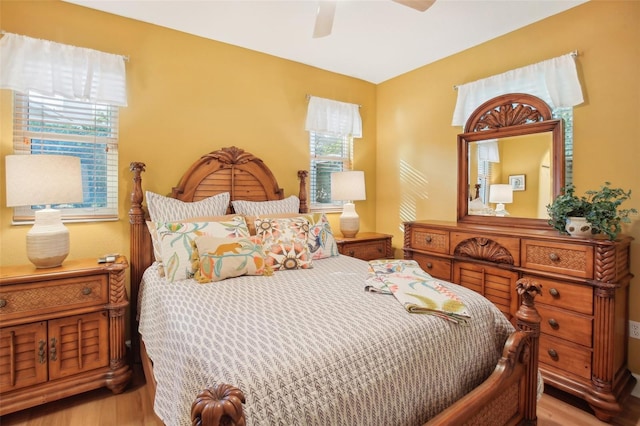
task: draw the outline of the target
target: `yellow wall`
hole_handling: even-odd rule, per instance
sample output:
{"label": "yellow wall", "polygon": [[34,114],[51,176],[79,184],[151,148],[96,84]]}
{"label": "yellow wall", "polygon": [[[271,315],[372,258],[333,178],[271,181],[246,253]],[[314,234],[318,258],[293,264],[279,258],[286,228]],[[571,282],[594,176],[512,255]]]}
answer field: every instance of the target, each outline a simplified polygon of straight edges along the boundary
{"label": "yellow wall", "polygon": [[[71,248],[69,258],[97,257],[110,252],[129,253],[127,214],[131,189],[130,161],[144,161],[147,167],[142,179],[145,189],[166,195],[177,183],[182,173],[201,155],[222,147],[235,145],[260,157],[270,166],[287,195],[298,193],[297,169],[309,169],[308,134],[304,129],[308,94],[360,104],[364,138],[354,140],[354,168],[366,171],[367,202],[356,202],[363,232],[375,229],[376,101],[376,86],[370,83],[249,50],[58,1],[2,1],[0,5],[1,26],[4,31],[130,56],[127,66],[128,107],[121,109],[120,122],[119,178],[120,220],[112,223],[70,224]],[[11,226],[11,209],[5,207],[3,172],[0,181],[1,246],[0,265],[26,264],[25,236],[29,226]],[[12,153],[11,128],[11,94],[0,90],[1,156]],[[331,219],[338,227],[335,214]]]}
{"label": "yellow wall", "polygon": [[[377,85],[274,57],[57,1],[0,1],[0,27],[6,31],[131,56],[127,66],[129,106],[121,110],[120,139],[120,221],[109,223],[71,225],[71,258],[94,257],[112,251],[129,252],[127,212],[131,187],[128,163],[143,160],[148,166],[143,180],[146,189],[165,194],[197,156],[223,146],[237,145],[259,156],[272,167],[286,193],[297,193],[296,170],[308,167],[308,136],[303,127],[307,94],[361,104],[365,138],[355,140],[355,168],[366,171],[367,201],[358,203],[362,231],[375,230],[393,234],[397,257],[402,255],[402,221],[417,219],[455,220],[457,183],[456,136],[462,129],[450,126],[456,95],[454,86],[579,49],[578,68],[586,102],[575,108],[575,181],[579,191],[597,187],[606,180],[635,192],[627,207],[640,208],[640,168],[635,164],[640,156],[640,49],[640,2],[590,2],[489,42]],[[4,173],[0,177],[0,265],[27,263],[24,244],[27,227],[10,225],[10,210],[4,207]],[[0,90],[0,157],[11,153],[11,95]],[[629,231],[636,239],[632,248],[632,272],[640,276],[640,223],[637,219]],[[630,318],[640,322],[640,278],[632,280]],[[630,339],[631,370],[640,374],[640,341]]]}
{"label": "yellow wall", "polygon": [[[398,250],[402,244],[402,221],[416,219],[455,220],[457,184],[456,153],[456,137],[463,129],[450,126],[456,99],[454,86],[578,50],[577,67],[586,102],[574,108],[574,179],[578,192],[599,187],[605,180],[632,191],[634,197],[623,206],[640,208],[640,123],[640,1],[592,1],[547,19],[408,73],[378,85],[377,178],[379,199],[385,201],[377,207],[377,231],[394,234],[394,245]],[[631,283],[629,308],[631,320],[640,321],[640,222],[636,217],[633,224],[625,230],[635,238],[631,251],[632,273],[636,276]],[[640,374],[640,340],[629,339],[629,360],[631,370]]]}

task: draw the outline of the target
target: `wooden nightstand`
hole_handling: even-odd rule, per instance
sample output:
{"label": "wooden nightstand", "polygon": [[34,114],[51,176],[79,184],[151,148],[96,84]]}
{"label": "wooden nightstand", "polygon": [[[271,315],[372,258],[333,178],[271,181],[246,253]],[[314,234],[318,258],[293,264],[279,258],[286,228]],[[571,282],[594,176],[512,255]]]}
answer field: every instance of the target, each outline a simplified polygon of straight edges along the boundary
{"label": "wooden nightstand", "polygon": [[340,254],[346,255],[364,260],[370,260],[388,258],[393,258],[392,235],[369,232],[358,233],[355,238],[349,238],[341,236],[335,236],[335,237]]}
{"label": "wooden nightstand", "polygon": [[125,313],[128,303],[125,286],[125,272],[128,266],[126,258],[120,257],[114,263],[98,264],[97,259],[71,260],[56,268],[37,269],[32,265],[3,267],[0,271],[0,414],[6,414],[104,386],[116,393],[122,392],[129,382],[132,374],[126,355],[125,338]]}

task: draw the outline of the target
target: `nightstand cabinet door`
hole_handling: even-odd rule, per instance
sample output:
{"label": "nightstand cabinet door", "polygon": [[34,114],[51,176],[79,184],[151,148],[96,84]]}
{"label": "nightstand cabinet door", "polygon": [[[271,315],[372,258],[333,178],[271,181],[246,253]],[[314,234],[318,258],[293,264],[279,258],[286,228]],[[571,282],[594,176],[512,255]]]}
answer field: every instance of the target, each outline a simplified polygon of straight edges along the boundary
{"label": "nightstand cabinet door", "polygon": [[108,345],[108,319],[105,311],[57,319],[49,322],[49,358],[50,362],[49,375],[51,380],[107,366],[109,362]]}
{"label": "nightstand cabinet door", "polygon": [[40,383],[47,382],[47,326],[45,321],[12,327],[0,328],[0,393]]}

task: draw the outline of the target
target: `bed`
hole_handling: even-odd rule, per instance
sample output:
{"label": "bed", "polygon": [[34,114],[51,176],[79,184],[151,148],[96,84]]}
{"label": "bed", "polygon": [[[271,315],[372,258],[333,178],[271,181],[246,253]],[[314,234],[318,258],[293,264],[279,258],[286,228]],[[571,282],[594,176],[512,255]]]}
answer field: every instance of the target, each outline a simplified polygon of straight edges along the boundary
{"label": "bed", "polygon": [[[297,425],[303,425],[535,424],[539,379],[537,369],[539,317],[532,302],[540,285],[524,279],[517,283],[522,302],[514,328],[490,302],[465,288],[441,281],[441,289],[464,304],[471,318],[464,325],[435,316],[411,313],[392,295],[364,291],[377,265],[331,252],[330,242],[306,260],[295,252],[297,267],[284,271],[285,261],[256,262],[246,275],[216,278],[202,255],[204,243],[216,242],[216,250],[206,251],[226,258],[219,247],[232,250],[228,244],[202,234],[200,226],[224,226],[234,231],[239,208],[279,208],[296,198],[295,211],[279,216],[271,211],[242,216],[246,222],[256,224],[259,236],[266,223],[297,227],[300,217],[310,218],[307,206],[306,171],[299,171],[300,189],[296,197],[286,197],[270,169],[259,158],[239,148],[229,146],[202,156],[187,170],[169,195],[196,218],[186,226],[198,229],[198,239],[190,241],[192,266],[180,260],[175,268],[164,242],[176,240],[175,223],[187,218],[164,218],[171,230],[163,233],[163,257],[155,260],[148,209],[142,201],[155,203],[160,195],[143,192],[142,179],[145,163],[132,162],[133,184],[130,213],[131,247],[130,251],[132,347],[139,357],[154,398],[154,412],[168,425]],[[189,208],[224,196],[226,215],[217,222]],[[311,229],[330,231],[330,226],[317,220]],[[214,282],[201,283],[206,276]]]}

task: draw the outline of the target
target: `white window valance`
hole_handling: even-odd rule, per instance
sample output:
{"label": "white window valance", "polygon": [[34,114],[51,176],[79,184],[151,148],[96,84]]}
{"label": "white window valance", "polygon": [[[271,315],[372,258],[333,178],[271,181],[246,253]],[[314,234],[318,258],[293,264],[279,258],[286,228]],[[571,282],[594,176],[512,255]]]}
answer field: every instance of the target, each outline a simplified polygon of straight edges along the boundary
{"label": "white window valance", "polygon": [[349,136],[357,138],[362,138],[362,121],[359,112],[359,106],[355,104],[341,102],[333,100],[311,96],[309,99],[305,130],[310,131],[338,136]]}
{"label": "white window valance", "polygon": [[563,107],[572,107],[584,101],[574,59],[575,55],[571,53],[483,79],[457,86],[457,101],[452,122],[452,126],[464,126],[471,113],[483,103],[499,95],[510,93],[524,93],[533,95],[542,99],[553,109]]}
{"label": "white window valance", "polygon": [[61,96],[67,99],[119,106],[127,106],[126,88],[125,58],[120,55],[106,53],[90,49],[72,46],[15,34],[5,33],[0,42],[0,88],[26,93],[31,90],[47,96]]}

